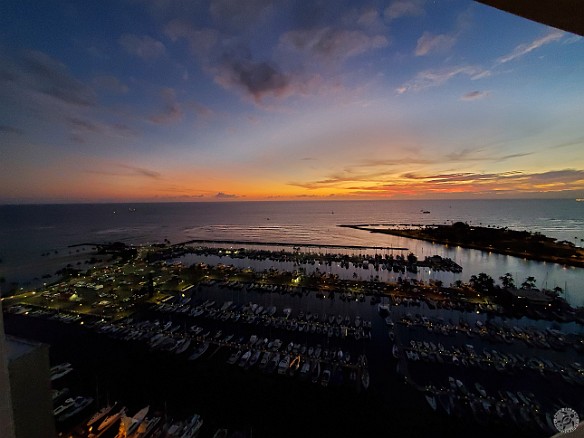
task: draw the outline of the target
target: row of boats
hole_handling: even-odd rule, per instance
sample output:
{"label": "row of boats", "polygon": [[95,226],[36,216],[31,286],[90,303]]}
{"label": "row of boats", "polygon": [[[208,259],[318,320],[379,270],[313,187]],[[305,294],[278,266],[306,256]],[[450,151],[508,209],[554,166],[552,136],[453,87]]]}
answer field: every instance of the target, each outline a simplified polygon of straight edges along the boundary
{"label": "row of boats", "polygon": [[255,366],[260,370],[268,374],[275,373],[292,377],[296,375],[302,380],[310,380],[314,383],[319,383],[326,388],[331,380],[334,384],[355,383],[359,375],[364,389],[369,389],[369,375],[366,356],[362,353],[355,362],[351,362],[350,352],[336,351],[324,349],[318,344],[315,348],[290,342],[284,349],[280,339],[270,342],[266,339],[255,340],[253,335],[245,348],[240,347],[233,350],[226,362],[231,365],[236,365],[247,370]]}
{"label": "row of boats", "polygon": [[[552,360],[536,356],[528,357],[518,353],[504,352],[484,349],[480,352],[475,351],[474,345],[466,344],[462,347],[445,348],[441,343],[437,345],[430,341],[424,341],[410,340],[410,348],[402,348],[403,352],[408,360],[450,364],[463,367],[476,367],[484,371],[493,370],[503,373],[512,374],[522,373],[526,371],[531,371],[547,379],[559,378],[569,384],[574,385],[584,386],[584,366],[578,362],[573,362],[565,366]],[[400,357],[400,348],[394,344],[393,351],[395,357]]]}
{"label": "row of boats", "polygon": [[363,320],[359,314],[353,318],[348,315],[322,314],[300,311],[296,317],[291,317],[292,309],[288,308],[283,309],[282,314],[277,314],[278,310],[275,306],[264,307],[256,303],[250,303],[239,306],[231,301],[224,302],[220,305],[213,300],[207,300],[193,307],[190,304],[190,298],[185,298],[176,303],[162,303],[155,306],[155,310],[160,312],[181,313],[196,318],[200,317],[223,322],[230,322],[250,324],[279,329],[292,332],[309,333],[331,337],[350,338],[357,340],[370,339],[372,322],[368,320]]}
{"label": "row of boats", "polygon": [[461,319],[456,323],[450,319],[446,321],[441,318],[429,318],[423,315],[407,313],[397,321],[407,327],[423,327],[429,332],[453,337],[457,334],[463,334],[470,338],[477,338],[490,342],[512,344],[516,342],[523,342],[526,346],[561,351],[572,348],[579,352],[584,352],[584,336],[575,334],[567,334],[549,327],[544,330],[539,330],[533,327],[508,326],[489,321],[483,322],[478,320],[472,325]]}
{"label": "row of boats", "polygon": [[115,438],[194,438],[198,436],[203,423],[202,416],[195,414],[185,420],[181,420],[165,419],[164,415],[157,413],[150,414],[150,406],[146,406],[138,411],[132,416],[127,416],[127,407],[116,404],[105,407],[96,412],[86,423],[87,435],[90,438],[97,438],[104,435],[117,426],[118,430]]}
{"label": "row of boats", "polygon": [[498,390],[496,395],[488,393],[482,385],[477,382],[471,387],[467,387],[461,380],[449,376],[447,385],[438,387],[430,384],[423,389],[424,395],[431,408],[435,411],[441,411],[448,415],[464,418],[472,418],[481,425],[486,425],[492,422],[499,422],[503,424],[511,423],[524,430],[534,433],[543,434],[548,437],[558,432],[553,422],[553,414],[562,407],[558,405],[549,410],[544,409],[533,393],[518,391],[512,391]]}
{"label": "row of boats", "polygon": [[361,376],[361,382],[366,389],[369,385],[369,376],[366,357],[362,355],[354,360],[348,350],[325,348],[320,345],[312,345],[290,342],[286,344],[279,339],[270,340],[253,334],[248,339],[242,336],[236,337],[232,334],[224,334],[221,329],[212,332],[195,325],[191,326],[187,334],[178,331],[179,325],[174,325],[170,322],[164,323],[158,320],[137,322],[102,323],[96,330],[118,339],[146,342],[151,349],[181,355],[186,354],[189,361],[195,361],[202,357],[213,346],[217,348],[226,347],[233,351],[226,363],[237,364],[246,370],[256,366],[267,374],[286,367],[286,372],[280,374],[297,375],[302,378],[310,376],[311,380],[317,380],[326,387],[330,379],[336,383],[348,382],[353,383]]}

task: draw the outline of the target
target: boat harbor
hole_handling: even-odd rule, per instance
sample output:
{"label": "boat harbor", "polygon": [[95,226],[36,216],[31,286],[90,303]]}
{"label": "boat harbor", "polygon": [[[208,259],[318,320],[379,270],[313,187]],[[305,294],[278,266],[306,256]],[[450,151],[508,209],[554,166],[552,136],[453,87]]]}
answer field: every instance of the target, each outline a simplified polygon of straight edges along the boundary
{"label": "boat harbor", "polygon": [[[13,301],[4,299],[8,329],[38,337],[52,345],[52,354],[61,362],[51,372],[55,379],[55,408],[74,413],[58,422],[62,430],[76,430],[77,436],[88,436],[87,429],[79,428],[81,418],[110,405],[102,397],[124,400],[125,414],[135,416],[147,402],[152,411],[141,420],[141,436],[157,436],[154,431],[169,430],[169,418],[191,418],[194,411],[206,419],[199,436],[210,436],[226,428],[243,431],[245,436],[268,436],[284,418],[285,406],[292,405],[302,419],[281,436],[325,434],[333,429],[336,436],[353,436],[358,429],[372,436],[383,428],[381,419],[389,415],[398,431],[411,430],[411,407],[426,420],[415,429],[424,434],[448,424],[460,436],[480,426],[484,431],[475,436],[549,436],[553,431],[553,414],[565,405],[581,413],[584,390],[584,337],[577,313],[557,307],[513,315],[505,305],[481,296],[470,286],[456,288],[418,282],[406,274],[396,283],[356,278],[350,273],[364,270],[363,263],[375,273],[375,256],[358,264],[349,263],[347,280],[326,271],[327,261],[312,255],[315,264],[294,261],[282,252],[260,253],[271,266],[263,269],[235,265],[249,263],[250,257],[226,248],[199,249],[200,253],[178,256],[165,248],[151,254],[144,248],[137,249],[137,258],[79,275]],[[319,414],[323,406],[343,413],[343,419],[322,418]],[[85,376],[69,385],[73,368]],[[101,398],[87,382],[100,381]],[[272,400],[278,400],[281,409],[274,409]],[[74,352],[68,346],[85,344]],[[197,258],[188,264],[185,257]],[[314,268],[303,270],[303,263]]]}

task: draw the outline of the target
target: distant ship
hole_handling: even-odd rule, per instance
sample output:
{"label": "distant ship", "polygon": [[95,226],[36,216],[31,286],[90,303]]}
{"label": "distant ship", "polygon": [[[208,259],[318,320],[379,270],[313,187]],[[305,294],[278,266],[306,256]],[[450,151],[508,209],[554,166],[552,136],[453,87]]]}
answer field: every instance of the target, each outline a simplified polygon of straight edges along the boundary
{"label": "distant ship", "polygon": [[579,202],[584,202],[584,198],[577,198],[576,201]]}

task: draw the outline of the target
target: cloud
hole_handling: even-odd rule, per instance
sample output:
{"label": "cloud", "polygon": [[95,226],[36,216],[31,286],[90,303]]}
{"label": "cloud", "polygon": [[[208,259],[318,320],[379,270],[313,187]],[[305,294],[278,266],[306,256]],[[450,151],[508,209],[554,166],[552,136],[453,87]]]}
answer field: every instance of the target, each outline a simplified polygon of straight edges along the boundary
{"label": "cloud", "polygon": [[177,100],[175,90],[171,88],[163,88],[161,91],[161,95],[162,99],[165,104],[164,109],[160,112],[148,118],[149,121],[156,124],[164,124],[175,123],[183,119],[184,113],[180,104]]}
{"label": "cloud", "polygon": [[119,167],[127,169],[131,171],[134,175],[141,176],[157,180],[161,179],[161,175],[162,176],[159,172],[152,170],[135,166],[127,165],[119,165]]}
{"label": "cloud", "polygon": [[368,51],[385,47],[389,45],[388,39],[382,35],[369,36],[364,32],[356,30],[350,30],[327,27],[322,27],[313,29],[289,31],[283,34],[280,38],[280,48],[294,50],[306,53],[313,59],[319,62],[342,61],[348,58],[364,53]]}
{"label": "cloud", "polygon": [[516,46],[514,50],[510,53],[504,56],[500,57],[496,63],[503,64],[521,57],[545,45],[562,39],[565,34],[565,32],[557,30],[554,30],[542,37],[537,39],[530,43],[522,44]]}
{"label": "cloud", "polygon": [[74,127],[80,130],[87,132],[102,132],[102,128],[93,122],[76,117],[68,117],[66,120]]}
{"label": "cloud", "polygon": [[217,199],[234,199],[239,197],[238,195],[234,194],[229,194],[222,192],[218,192],[214,197]]}
{"label": "cloud", "polygon": [[488,91],[480,91],[477,90],[466,93],[460,99],[464,101],[472,101],[482,99],[486,97],[490,94]]}
{"label": "cloud", "polygon": [[424,15],[425,12],[423,8],[424,0],[398,0],[395,1],[385,9],[384,15],[391,20],[399,18],[408,16],[412,17]]}
{"label": "cloud", "polygon": [[[485,173],[462,172],[444,173],[431,173],[411,172],[400,174],[388,175],[384,181],[374,182],[368,185],[361,185],[343,186],[345,194],[354,195],[387,196],[415,196],[433,194],[440,194],[447,195],[452,194],[497,195],[503,193],[526,194],[541,193],[558,193],[575,191],[584,189],[584,170],[572,169],[564,169],[538,173],[532,173],[520,171]],[[309,188],[321,188],[317,186]]]}
{"label": "cloud", "polygon": [[182,19],[174,19],[165,26],[165,34],[174,42],[184,38],[188,43],[192,53],[197,56],[202,57],[207,57],[219,42],[220,34],[217,30],[209,28],[204,28],[198,29]]}
{"label": "cloud", "polygon": [[92,84],[97,87],[104,90],[117,94],[126,94],[129,90],[128,86],[120,81],[118,78],[112,75],[104,75],[95,77],[92,81]]}
{"label": "cloud", "polygon": [[584,145],[584,136],[573,139],[573,140],[565,142],[555,145],[548,147],[551,149],[566,148],[564,147],[580,146]]}
{"label": "cloud", "polygon": [[256,102],[260,102],[262,98],[269,95],[274,96],[281,96],[286,94],[288,90],[290,81],[288,76],[279,70],[276,65],[265,61],[256,61],[252,59],[248,50],[244,49],[234,50],[225,53],[218,67],[214,69],[215,73],[214,81],[226,89],[237,89],[252,97]]}
{"label": "cloud", "polygon": [[145,60],[153,60],[165,54],[166,49],[163,43],[148,36],[139,36],[131,34],[124,34],[118,40],[119,44],[129,53]]}
{"label": "cloud", "polygon": [[112,167],[123,170],[117,171],[109,170],[105,171],[97,170],[90,170],[87,172],[95,174],[111,176],[136,177],[146,178],[150,179],[159,180],[163,177],[159,172],[153,170],[140,167],[136,166],[121,164],[115,164],[110,167]]}
{"label": "cloud", "polygon": [[240,30],[254,27],[256,23],[266,17],[273,10],[278,7],[273,3],[279,3],[272,0],[248,0],[244,1],[238,0],[211,0],[209,11],[212,17],[217,24],[235,30]]}
{"label": "cloud", "polygon": [[61,103],[69,105],[88,107],[95,105],[95,94],[92,89],[73,77],[63,63],[39,51],[28,51],[16,60],[2,59],[0,70],[0,87],[4,88],[12,94],[18,94],[22,99],[24,94],[31,93],[35,95],[39,93]]}
{"label": "cloud", "polygon": [[409,91],[420,91],[425,89],[442,85],[451,79],[458,76],[465,76],[471,79],[475,79],[484,74],[484,70],[475,66],[455,66],[450,68],[435,70],[426,70],[418,73],[414,79],[404,84],[396,89],[397,94],[402,94]]}
{"label": "cloud", "polygon": [[442,52],[447,50],[451,48],[456,42],[456,37],[452,35],[442,34],[434,35],[429,32],[424,32],[422,36],[418,39],[417,44],[415,51],[415,56],[422,56],[426,55],[431,52]]}

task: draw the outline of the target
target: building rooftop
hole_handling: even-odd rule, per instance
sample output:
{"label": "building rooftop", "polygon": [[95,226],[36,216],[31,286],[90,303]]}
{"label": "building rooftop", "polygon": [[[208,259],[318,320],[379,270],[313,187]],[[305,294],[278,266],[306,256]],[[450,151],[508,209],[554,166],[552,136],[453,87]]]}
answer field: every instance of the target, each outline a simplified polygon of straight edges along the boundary
{"label": "building rooftop", "polygon": [[6,336],[6,349],[7,357],[9,362],[18,358],[25,355],[43,345],[41,343],[27,340],[11,336]]}

